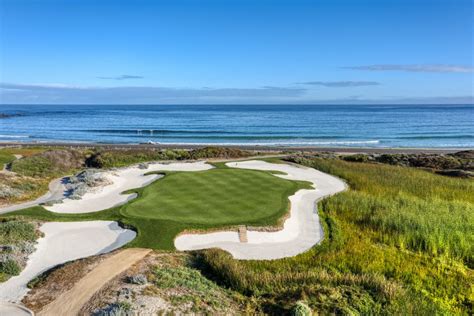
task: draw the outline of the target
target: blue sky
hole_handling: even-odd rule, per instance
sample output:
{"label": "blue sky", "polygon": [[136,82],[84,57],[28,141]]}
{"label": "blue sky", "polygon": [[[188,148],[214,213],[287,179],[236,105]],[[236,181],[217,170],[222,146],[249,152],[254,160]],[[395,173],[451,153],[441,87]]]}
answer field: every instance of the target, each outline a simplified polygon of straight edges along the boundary
{"label": "blue sky", "polygon": [[471,0],[384,0],[242,1],[226,0],[120,1],[58,0],[54,1],[0,0],[0,103],[96,103],[151,104],[158,103],[400,103],[473,103],[473,9]]}

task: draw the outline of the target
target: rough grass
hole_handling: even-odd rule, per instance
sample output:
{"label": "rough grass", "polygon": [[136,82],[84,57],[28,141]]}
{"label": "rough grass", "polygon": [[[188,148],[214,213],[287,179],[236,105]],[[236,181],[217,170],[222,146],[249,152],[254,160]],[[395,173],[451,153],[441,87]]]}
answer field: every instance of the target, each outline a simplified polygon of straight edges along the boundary
{"label": "rough grass", "polygon": [[15,156],[12,154],[3,150],[0,150],[0,170],[3,169],[4,165],[10,163],[15,160]]}
{"label": "rough grass", "polygon": [[45,150],[46,149],[37,147],[25,148],[17,148],[14,147],[10,148],[1,148],[0,151],[0,168],[5,164],[11,163],[15,160],[15,156],[13,155],[20,155],[24,157],[27,157],[45,151]]}
{"label": "rough grass", "polygon": [[325,239],[322,244],[296,257],[272,261],[238,261],[222,251],[208,250],[197,256],[204,273],[232,289],[256,298],[266,312],[274,314],[289,313],[294,303],[303,299],[314,310],[322,314],[379,314],[383,315],[402,314],[432,315],[439,314],[468,314],[472,309],[474,298],[472,286],[474,279],[472,268],[473,224],[473,181],[447,178],[419,170],[392,166],[355,163],[333,160],[312,159],[299,162],[347,179],[351,190],[321,201],[320,214],[325,230]]}
{"label": "rough grass", "polygon": [[36,226],[32,223],[23,221],[11,220],[2,220],[0,223],[0,245],[16,244],[23,241],[35,241],[37,237]]}

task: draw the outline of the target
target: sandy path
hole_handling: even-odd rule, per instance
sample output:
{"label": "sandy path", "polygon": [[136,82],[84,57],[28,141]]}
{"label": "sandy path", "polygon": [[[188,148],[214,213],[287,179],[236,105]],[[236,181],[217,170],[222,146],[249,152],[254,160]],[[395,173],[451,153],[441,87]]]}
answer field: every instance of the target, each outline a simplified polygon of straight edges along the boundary
{"label": "sandy path", "polygon": [[136,166],[106,172],[106,175],[112,183],[103,187],[98,191],[86,193],[80,200],[64,199],[63,203],[44,207],[48,210],[59,213],[85,213],[99,211],[121,205],[136,197],[136,194],[122,194],[122,192],[132,189],[143,187],[163,176],[155,174],[151,175],[145,175],[146,173],[156,171],[199,171],[214,168],[205,162],[200,161],[198,162],[184,162],[164,164],[162,163],[155,163],[149,164],[148,169],[141,169]]}
{"label": "sandy path", "polygon": [[66,191],[66,185],[65,187],[66,178],[59,178],[61,179],[56,179],[52,181],[49,185],[49,191],[44,195],[32,201],[25,202],[0,208],[0,214],[11,212],[22,209],[39,205],[40,204],[45,203],[49,201],[58,200],[63,198]]}
{"label": "sandy path", "polygon": [[290,216],[285,222],[282,230],[275,232],[267,232],[247,231],[248,243],[241,243],[237,232],[227,231],[202,234],[186,234],[179,236],[175,239],[175,247],[179,250],[192,250],[214,248],[220,248],[229,252],[237,259],[246,259],[267,260],[294,256],[308,250],[323,239],[323,233],[316,207],[316,201],[344,190],[346,186],[344,182],[338,178],[314,169],[294,165],[269,163],[262,161],[252,160],[254,161],[232,162],[225,164],[230,167],[237,168],[263,170],[273,170],[283,172],[287,175],[275,175],[284,179],[310,181],[316,189],[309,189],[300,190],[290,197]]}
{"label": "sandy path", "polygon": [[93,295],[116,276],[123,272],[137,262],[144,258],[151,250],[147,249],[125,249],[106,259],[79,281],[68,291],[62,294],[54,301],[46,306],[38,315],[50,316],[63,315],[77,315],[81,308],[91,299]]}
{"label": "sandy path", "polygon": [[11,278],[7,281],[0,284],[0,301],[4,301],[19,302],[28,291],[26,284],[32,279],[41,273],[50,269],[57,265],[73,260],[90,256],[109,252],[122,246],[132,240],[136,237],[136,232],[121,228],[116,222],[110,221],[94,221],[92,222],[49,222],[42,225],[39,229],[44,233],[44,237],[39,239],[36,247],[36,251],[30,255],[25,268],[19,275]]}

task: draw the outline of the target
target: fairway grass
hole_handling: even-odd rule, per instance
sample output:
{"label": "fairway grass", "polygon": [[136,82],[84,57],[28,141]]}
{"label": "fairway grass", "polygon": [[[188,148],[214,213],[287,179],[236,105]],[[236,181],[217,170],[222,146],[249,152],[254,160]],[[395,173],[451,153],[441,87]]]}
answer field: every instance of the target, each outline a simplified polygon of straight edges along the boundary
{"label": "fairway grass", "polygon": [[138,198],[122,206],[98,212],[78,214],[63,214],[50,212],[39,206],[7,214],[5,216],[17,216],[46,221],[68,221],[113,220],[120,222],[124,227],[137,230],[137,237],[126,246],[148,248],[164,250],[175,250],[173,240],[181,232],[187,230],[202,230],[227,228],[238,225],[246,225],[261,226],[278,225],[289,209],[289,202],[288,197],[301,189],[310,188],[310,184],[305,182],[286,180],[275,176],[270,172],[253,170],[232,169],[218,164],[215,169],[195,172],[164,172],[165,176],[159,180],[146,187],[129,191],[138,193]]}

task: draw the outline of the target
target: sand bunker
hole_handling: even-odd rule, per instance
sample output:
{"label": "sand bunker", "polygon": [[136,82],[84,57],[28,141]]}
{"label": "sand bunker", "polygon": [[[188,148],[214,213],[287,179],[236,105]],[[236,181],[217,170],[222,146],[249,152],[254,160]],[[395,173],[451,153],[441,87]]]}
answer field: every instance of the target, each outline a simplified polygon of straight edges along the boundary
{"label": "sand bunker", "polygon": [[65,198],[62,203],[51,205],[53,206],[45,206],[46,209],[58,213],[85,213],[99,211],[125,204],[132,199],[136,197],[136,194],[122,194],[122,192],[132,189],[143,187],[158,179],[163,176],[157,174],[149,175],[144,174],[155,171],[196,171],[207,170],[214,167],[204,162],[197,162],[187,163],[183,162],[181,163],[173,163],[167,164],[157,163],[149,164],[147,169],[141,169],[138,167],[132,167],[105,172],[105,176],[110,180],[111,184],[105,186],[97,190],[84,194],[81,199],[76,200]]}
{"label": "sand bunker", "polygon": [[44,237],[39,239],[36,247],[36,251],[29,257],[26,268],[17,276],[11,278],[7,281],[0,284],[0,300],[14,302],[19,302],[27,292],[27,283],[32,279],[41,273],[57,265],[73,260],[90,256],[109,252],[122,246],[135,238],[136,232],[121,228],[116,222],[108,221],[94,221],[92,222],[49,222],[42,225],[40,229],[44,234]]}
{"label": "sand bunker", "polygon": [[345,183],[340,179],[314,169],[286,164],[269,163],[262,161],[252,160],[254,161],[233,162],[227,163],[228,167],[261,170],[273,170],[283,172],[287,175],[275,175],[279,177],[291,180],[301,180],[311,182],[316,189],[310,190],[300,190],[293,195],[289,197],[291,203],[290,216],[285,222],[282,230],[275,232],[267,232],[247,231],[247,243],[240,243],[238,233],[229,231],[203,234],[184,234],[175,238],[175,247],[179,250],[193,250],[213,248],[220,248],[229,252],[237,259],[257,259],[261,260],[276,259],[294,256],[306,251],[322,240],[323,233],[316,207],[316,201],[327,196],[343,191],[346,187]]}

